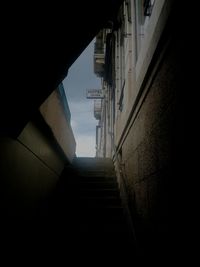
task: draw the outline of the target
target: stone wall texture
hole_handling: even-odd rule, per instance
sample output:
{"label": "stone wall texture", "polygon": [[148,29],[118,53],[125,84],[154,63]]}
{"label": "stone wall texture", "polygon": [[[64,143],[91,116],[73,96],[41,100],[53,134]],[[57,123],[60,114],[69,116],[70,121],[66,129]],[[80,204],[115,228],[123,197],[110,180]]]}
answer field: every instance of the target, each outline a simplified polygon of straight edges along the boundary
{"label": "stone wall texture", "polygon": [[127,136],[122,145],[122,161],[124,168],[125,182],[127,190],[129,207],[132,215],[137,237],[139,243],[143,243],[142,246],[150,247],[154,243],[159,247],[167,237],[170,217],[170,205],[172,201],[172,189],[174,184],[175,174],[174,162],[176,161],[177,151],[177,147],[176,143],[179,137],[177,122],[179,121],[179,80],[178,82],[179,72],[178,59],[176,54],[176,50],[170,45],[160,63],[155,74],[142,104],[136,118],[130,128]]}

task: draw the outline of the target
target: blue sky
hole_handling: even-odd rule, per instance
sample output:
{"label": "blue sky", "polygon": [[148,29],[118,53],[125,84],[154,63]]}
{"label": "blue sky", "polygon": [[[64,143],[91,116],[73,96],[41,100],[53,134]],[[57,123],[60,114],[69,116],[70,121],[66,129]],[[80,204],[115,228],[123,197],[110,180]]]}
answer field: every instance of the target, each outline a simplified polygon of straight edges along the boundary
{"label": "blue sky", "polygon": [[96,127],[98,121],[94,117],[93,113],[94,111],[94,100],[86,98],[86,89],[97,89],[101,88],[101,79],[97,78],[93,71],[93,62],[94,44],[94,40],[93,40],[71,67],[68,72],[68,76],[64,79],[63,83],[65,90],[71,113],[71,124],[74,134],[76,141],[77,146],[76,153],[77,156],[84,156],[95,157]]}

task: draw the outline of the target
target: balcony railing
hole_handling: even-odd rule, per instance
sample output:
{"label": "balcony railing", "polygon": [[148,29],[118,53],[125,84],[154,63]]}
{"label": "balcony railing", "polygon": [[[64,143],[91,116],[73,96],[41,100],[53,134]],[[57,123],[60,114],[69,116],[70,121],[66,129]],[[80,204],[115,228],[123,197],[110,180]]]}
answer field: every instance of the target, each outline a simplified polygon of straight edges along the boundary
{"label": "balcony railing", "polygon": [[98,120],[102,119],[101,118],[101,114],[102,104],[101,100],[94,100],[94,117]]}

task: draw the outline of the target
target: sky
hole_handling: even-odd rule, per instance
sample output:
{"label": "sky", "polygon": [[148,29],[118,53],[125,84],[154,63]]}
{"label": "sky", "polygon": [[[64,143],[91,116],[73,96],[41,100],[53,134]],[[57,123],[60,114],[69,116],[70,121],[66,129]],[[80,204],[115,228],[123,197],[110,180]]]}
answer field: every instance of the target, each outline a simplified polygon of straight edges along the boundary
{"label": "sky", "polygon": [[67,77],[63,80],[63,84],[71,113],[71,124],[72,128],[76,141],[76,155],[80,157],[84,156],[89,157],[94,157],[96,152],[95,150],[96,136],[96,126],[98,122],[94,117],[94,99],[86,99],[86,89],[101,89],[101,80],[94,74],[93,67],[94,41],[94,39],[74,63],[69,70]]}

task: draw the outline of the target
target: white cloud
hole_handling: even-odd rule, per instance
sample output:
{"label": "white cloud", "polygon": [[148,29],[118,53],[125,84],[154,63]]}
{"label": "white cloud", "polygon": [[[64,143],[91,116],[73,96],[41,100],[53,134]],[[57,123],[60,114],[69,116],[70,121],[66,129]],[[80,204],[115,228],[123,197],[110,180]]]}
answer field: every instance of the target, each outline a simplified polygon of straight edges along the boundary
{"label": "white cloud", "polygon": [[90,114],[91,116],[92,117],[93,117],[94,103],[94,101],[93,100],[83,99],[82,101],[78,100],[80,101],[68,101],[69,103],[70,110],[72,114],[82,115],[86,114]]}
{"label": "white cloud", "polygon": [[98,122],[94,117],[94,101],[86,98],[86,90],[93,88],[101,88],[101,79],[97,78],[94,73],[93,66],[94,39],[90,44],[80,56],[74,63],[69,70],[68,76],[64,79],[63,83],[65,90],[69,106],[71,113],[71,124],[77,146],[76,151],[76,156],[82,156],[95,157],[95,152],[96,126]]}
{"label": "white cloud", "polygon": [[98,123],[96,119],[94,117],[94,105],[93,101],[87,103],[81,102],[72,102],[70,103],[71,117],[71,124],[75,137],[78,137],[78,135],[87,135],[92,136],[90,135],[95,135],[96,127],[97,123]]}
{"label": "white cloud", "polygon": [[76,121],[75,120],[71,120],[71,126],[73,130],[73,132],[76,130],[78,125]]}
{"label": "white cloud", "polygon": [[87,102],[73,102],[75,101],[70,102],[70,108],[72,117],[71,122],[72,129],[76,140],[76,153],[77,157],[95,157],[96,152],[95,148],[96,144],[95,138],[96,134],[96,129],[97,121],[94,117],[93,112],[94,107],[94,103],[91,99]]}
{"label": "white cloud", "polygon": [[95,152],[96,154],[95,147],[95,137],[91,135],[92,136],[84,135],[80,135],[76,138],[77,150],[76,148],[76,153],[77,157],[95,157]]}

